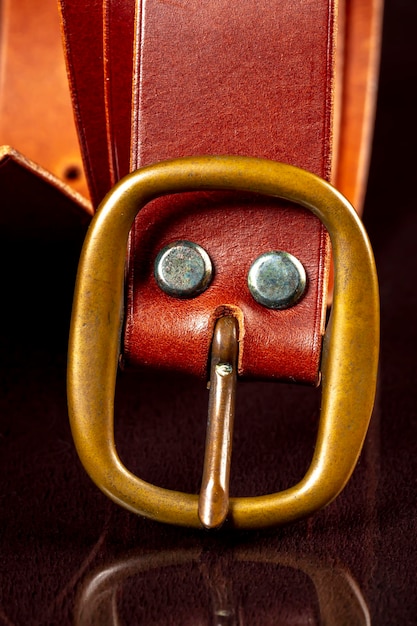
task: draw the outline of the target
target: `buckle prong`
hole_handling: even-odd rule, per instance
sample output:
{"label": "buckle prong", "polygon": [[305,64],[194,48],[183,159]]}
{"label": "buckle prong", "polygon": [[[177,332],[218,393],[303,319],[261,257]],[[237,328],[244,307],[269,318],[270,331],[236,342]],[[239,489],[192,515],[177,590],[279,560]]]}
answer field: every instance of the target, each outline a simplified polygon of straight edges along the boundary
{"label": "buckle prong", "polygon": [[229,482],[233,432],[237,371],[238,335],[237,322],[235,318],[229,316],[220,318],[215,325],[212,344],[210,375],[210,389],[207,430],[203,477],[199,498],[198,513],[201,522],[207,529],[220,527],[226,519],[229,509]]}

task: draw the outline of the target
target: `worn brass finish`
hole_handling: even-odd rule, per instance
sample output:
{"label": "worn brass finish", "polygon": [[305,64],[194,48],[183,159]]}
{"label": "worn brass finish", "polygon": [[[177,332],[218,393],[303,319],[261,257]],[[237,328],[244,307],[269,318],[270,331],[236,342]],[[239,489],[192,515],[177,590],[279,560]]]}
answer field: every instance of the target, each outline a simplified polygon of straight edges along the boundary
{"label": "worn brass finish", "polygon": [[238,332],[237,320],[232,317],[222,317],[217,322],[214,330],[211,350],[210,389],[206,445],[202,484],[199,501],[199,518],[205,528],[218,528],[225,522],[229,509],[229,484],[235,402],[235,397],[237,374]]}
{"label": "worn brass finish", "polygon": [[328,183],[309,173],[285,164],[244,157],[213,157],[209,156],[174,160],[143,168],[122,179],[106,197],[92,223],[82,252],[76,287],[69,346],[68,395],[72,432],[80,458],[90,476],[111,499],[130,510],[160,521],[195,527],[202,526],[198,514],[198,495],[170,491],[147,483],[129,472],[122,464],[115,450],[113,427],[114,396],[122,324],[125,257],[129,230],[138,211],[149,201],[164,194],[196,190],[237,189],[287,199],[307,208],[322,220],[330,235],[333,250],[335,269],[334,303],[324,340],[322,366],[322,410],[315,452],[307,473],[298,484],[282,492],[254,497],[231,498],[228,518],[231,525],[241,528],[265,527],[290,521],[308,515],[332,501],[344,487],[354,469],[366,434],[375,396],[379,342],[379,304],[377,278],[372,251],[362,224],[348,201]]}

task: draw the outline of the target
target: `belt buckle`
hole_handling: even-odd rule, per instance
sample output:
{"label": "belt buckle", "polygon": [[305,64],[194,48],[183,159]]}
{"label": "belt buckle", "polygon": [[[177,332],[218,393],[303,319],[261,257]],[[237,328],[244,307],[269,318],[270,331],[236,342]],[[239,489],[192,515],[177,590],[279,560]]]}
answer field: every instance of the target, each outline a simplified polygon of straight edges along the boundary
{"label": "belt buckle", "polygon": [[[220,157],[207,156],[177,159],[142,168],[122,179],[105,198],[90,227],[80,259],[71,324],[68,367],[68,402],[71,427],[78,454],[87,472],[100,489],[115,502],[136,513],[163,522],[192,527],[218,527],[226,518],[236,528],[261,528],[289,522],[308,515],[330,503],[342,490],[353,472],[365,438],[375,399],[379,345],[379,302],[377,277],[371,246],[360,220],[347,200],[327,182],[304,170],[285,164],[247,157],[225,156]],[[123,319],[123,298],[125,258],[129,232],[136,215],[144,205],[161,195],[198,190],[237,190],[253,192],[289,200],[310,210],[322,221],[329,233],[332,245],[335,272],[333,304],[323,343],[321,372],[322,378],[322,404],[315,452],[309,470],[298,484],[281,492],[254,497],[228,498],[228,456],[231,448],[227,441],[232,424],[235,368],[233,358],[233,328],[227,325],[218,331],[222,337],[229,335],[227,342],[228,367],[223,373],[232,373],[232,378],[219,374],[219,383],[211,393],[209,416],[215,416],[215,428],[211,434],[209,425],[203,486],[200,496],[164,489],[145,482],[127,470],[118,457],[114,442],[114,397]],[[214,355],[219,357],[212,368],[222,360],[224,346],[221,341]],[[220,409],[212,399],[221,395],[225,401]],[[217,481],[216,490],[210,489],[213,479]]]}

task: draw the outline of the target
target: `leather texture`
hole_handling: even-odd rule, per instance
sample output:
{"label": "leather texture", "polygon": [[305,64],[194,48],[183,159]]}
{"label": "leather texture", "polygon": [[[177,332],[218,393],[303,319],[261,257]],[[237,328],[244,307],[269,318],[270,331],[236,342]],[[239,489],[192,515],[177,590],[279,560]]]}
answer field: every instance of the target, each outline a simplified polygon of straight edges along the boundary
{"label": "leather texture", "polygon": [[[213,327],[217,317],[226,311],[236,315],[240,326],[239,372],[242,377],[274,378],[317,383],[325,310],[324,303],[329,252],[327,236],[319,221],[307,212],[280,203],[244,197],[240,194],[205,194],[185,194],[158,200],[140,212],[131,235],[124,354],[125,365],[181,370],[205,377]],[[133,91],[132,169],[168,158],[198,154],[244,154],[289,162],[329,178],[331,154],[331,124],[334,68],[333,43],[335,20],[333,3],[247,2],[235,5],[219,0],[205,4],[195,1],[171,4],[146,0],[136,4]],[[270,311],[253,301],[246,284],[250,265],[260,254],[275,249],[289,251],[302,261],[308,276],[308,288],[301,302],[287,311]],[[196,298],[184,302],[161,293],[153,278],[153,262],[161,247],[177,239],[189,239],[204,247],[212,259],[216,274],[208,290]]]}
{"label": "leather texture", "polygon": [[92,0],[88,2],[58,2],[61,13],[61,27],[64,34],[65,55],[76,126],[92,201],[95,207],[111,187],[113,183],[110,173],[106,126],[103,53],[103,9],[101,0]]}
{"label": "leather texture", "polygon": [[0,145],[9,146],[37,165],[33,170],[42,168],[52,182],[51,174],[67,186],[67,196],[73,189],[85,198],[73,195],[74,202],[84,206],[89,196],[75,128],[61,39],[56,0],[45,0],[35,3],[30,0],[3,0],[1,4],[0,25],[0,53],[1,75],[0,102]]}
{"label": "leather texture", "polygon": [[[1,306],[0,395],[0,504],[1,586],[0,623],[21,625],[80,624],[80,613],[97,617],[94,623],[159,624],[212,623],[219,599],[226,598],[240,620],[258,626],[281,623],[323,623],[325,618],[318,604],[317,577],[329,591],[328,614],[342,596],[345,608],[327,623],[415,626],[416,611],[415,583],[417,572],[416,535],[417,505],[415,494],[417,423],[415,417],[417,378],[415,363],[417,296],[411,277],[416,266],[415,241],[417,222],[412,184],[416,169],[414,76],[415,71],[417,6],[414,0],[387,0],[380,94],[372,165],[364,216],[379,266],[382,312],[382,352],[377,409],[360,462],[345,492],[327,509],[309,520],[267,532],[232,535],[227,533],[203,534],[168,527],[139,518],[117,507],[95,489],[77,461],[67,421],[65,393],[65,362],[72,289],[82,236],[71,236],[70,245],[62,246],[58,218],[50,228],[48,246],[29,228],[33,243],[22,242],[23,217],[18,224],[16,213],[25,207],[15,200],[24,183],[26,202],[42,211],[42,203],[54,219],[59,193],[49,196],[50,182],[35,187],[32,176],[1,179],[11,181],[1,204],[3,222],[14,219],[13,234],[2,227],[1,270],[5,306]],[[201,468],[195,458],[201,453],[204,427],[188,408],[205,411],[206,396],[184,377],[131,376],[122,372],[117,406],[118,440],[123,457],[156,482],[186,489],[198,485]],[[249,385],[240,405],[239,429],[236,433],[235,489],[247,493],[290,483],[304,469],[305,457],[313,444],[319,400],[309,395],[315,390],[256,383]],[[83,604],[85,588],[116,563],[120,577],[109,580],[99,608]],[[343,595],[338,573],[351,583],[369,616],[347,614],[353,595]],[[386,154],[402,155],[397,184],[392,184],[392,164]],[[303,571],[307,558],[317,573],[314,579]]]}
{"label": "leather texture", "polygon": [[0,182],[1,196],[0,229],[4,236],[17,236],[24,240],[36,237],[41,241],[52,236],[69,239],[84,232],[93,214],[75,128],[61,39],[56,0],[45,0],[41,2],[4,0],[0,8],[0,62],[1,72],[0,95]]}
{"label": "leather texture", "polygon": [[[245,2],[235,6],[220,0],[201,5],[197,0],[164,4],[153,0],[80,3],[60,0],[62,24],[75,115],[91,194],[95,206],[119,178],[132,169],[168,158],[196,154],[243,154],[285,161],[328,178],[339,179],[351,193],[358,180],[350,175],[346,183],[336,165],[337,145],[343,148],[350,137],[357,152],[363,143],[365,110],[370,101],[366,86],[370,75],[359,81],[360,116],[350,114],[348,107],[339,107],[346,86],[352,90],[358,36],[366,32],[365,56],[375,49],[373,34],[377,20],[344,19],[358,12],[355,3],[320,2]],[[324,330],[328,273],[330,263],[329,246],[323,226],[306,212],[281,203],[235,195],[199,193],[160,199],[142,210],[131,233],[129,256],[123,366],[186,371],[205,378],[213,326],[217,317],[227,312],[236,316],[240,326],[239,374],[243,377],[284,379],[316,384],[319,379],[321,341]],[[246,284],[248,269],[257,256],[271,249],[283,249],[300,258],[308,274],[308,289],[300,303],[284,312],[267,310],[253,301]],[[176,239],[189,239],[205,247],[215,266],[215,276],[208,290],[196,298],[182,302],[159,291],[153,276],[153,261],[162,247]],[[375,14],[376,1],[367,3],[367,16]],[[346,132],[333,132],[342,119]],[[377,64],[373,58],[367,65],[373,71]]]}
{"label": "leather texture", "polygon": [[383,0],[339,0],[338,35],[339,42],[336,52],[336,66],[334,142],[335,146],[334,154],[332,179],[335,185],[352,203],[359,215],[363,213],[372,143],[380,60],[383,10],[384,5]]}
{"label": "leather texture", "polygon": [[[145,0],[137,4],[133,104],[132,169],[166,158],[196,154],[245,154],[289,162],[338,183],[361,208],[370,141],[369,132],[373,100],[369,93],[379,48],[377,38],[380,28],[380,3],[367,3],[299,2],[247,2],[235,5],[219,0],[202,6],[199,2],[162,3]],[[310,215],[282,204],[220,194],[194,194],[161,199],[140,213],[132,230],[128,281],[124,360],[127,365],[183,370],[205,376],[213,326],[217,317],[225,310],[235,315],[240,322],[239,369],[240,376],[317,382],[325,309],[330,250],[323,229]],[[249,266],[259,254],[273,249],[284,249],[303,261],[308,277],[308,291],[300,303],[286,311],[269,311],[254,302],[246,285]],[[214,260],[215,276],[211,287],[197,298],[184,302],[162,294],[154,282],[152,263],[161,248],[176,239],[190,239],[203,246]],[[351,167],[358,153],[361,158]]]}

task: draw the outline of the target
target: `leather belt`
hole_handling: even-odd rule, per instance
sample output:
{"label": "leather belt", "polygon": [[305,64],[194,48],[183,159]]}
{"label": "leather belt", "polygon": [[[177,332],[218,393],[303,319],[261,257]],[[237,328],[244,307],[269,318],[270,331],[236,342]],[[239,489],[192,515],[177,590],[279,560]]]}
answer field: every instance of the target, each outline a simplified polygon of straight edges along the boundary
{"label": "leather belt", "polygon": [[[311,215],[285,205],[278,211],[274,202],[250,198],[240,195],[202,194],[162,198],[139,214],[132,232],[124,358],[128,364],[184,370],[205,377],[215,320],[227,310],[239,320],[239,375],[316,382],[324,323],[328,243],[322,224]],[[133,169],[169,158],[207,154],[231,154],[260,157],[287,162],[328,178],[331,167],[331,107],[333,76],[333,43],[335,20],[332,4],[307,2],[291,9],[279,2],[247,2],[236,5],[221,0],[203,4],[197,0],[171,5],[148,1],[138,3],[133,88],[135,111],[132,139]],[[255,302],[245,286],[250,265],[262,254],[274,250],[285,250],[301,261],[309,278],[307,292],[296,307],[274,312]],[[209,289],[195,298],[184,300],[167,296],[159,289],[147,258],[155,259],[160,249],[172,242],[186,239],[200,244],[209,254],[216,272]]]}
{"label": "leather belt", "polygon": [[[362,114],[369,105],[369,67],[375,72],[375,47],[368,34],[378,32],[379,15],[375,3],[349,3],[347,9],[334,2],[287,4],[246,2],[234,8],[224,2],[197,3],[113,2],[102,3],[61,2],[69,75],[81,143],[93,201],[97,203],[118,179],[132,169],[168,158],[198,154],[238,154],[265,157],[297,165],[328,179],[337,177],[357,200],[362,191],[354,190],[351,161],[335,173],[333,157],[337,123],[343,130],[338,141],[344,154],[354,149],[356,157],[369,143],[367,126],[372,115],[360,115],[367,123],[350,120],[359,113],[337,105],[342,89],[336,78],[336,65],[349,84],[359,64],[367,72],[356,92]],[[314,217],[287,206],[277,213],[273,204],[237,196],[200,195],[161,199],[140,213],[131,234],[124,351],[124,365],[180,369],[205,377],[214,323],[225,307],[240,319],[239,374],[245,376],[317,382],[325,313],[325,300],[329,255],[326,233]],[[157,288],[149,262],[166,244],[179,239],[194,239],[209,249],[217,272],[211,289],[197,298],[185,301],[169,298]],[[286,250],[302,261],[308,276],[308,290],[298,307],[274,314],[256,305],[244,286],[249,266],[263,251]],[[367,34],[367,63],[354,58],[358,38]],[[336,52],[337,37],[347,41],[347,54],[342,59]],[[85,58],[86,45],[91,53]]]}
{"label": "leather belt", "polygon": [[[73,2],[61,0],[60,5],[68,70],[80,144],[93,205],[97,205],[113,184],[130,170],[169,158],[206,154],[231,154],[260,157],[290,163],[330,180],[341,180],[353,195],[359,179],[341,173],[349,170],[341,158],[337,169],[335,156],[350,140],[356,155],[369,143],[369,122],[357,124],[348,108],[339,107],[343,87],[336,78],[336,67],[349,85],[359,60],[350,61],[358,33],[378,34],[380,4],[352,2],[346,7],[334,2],[245,2],[235,6],[220,0],[202,4],[192,0],[181,2]],[[130,234],[127,299],[123,357],[125,366],[178,369],[205,377],[215,322],[226,314],[237,319],[239,330],[238,372],[241,377],[272,378],[318,384],[322,341],[325,324],[327,284],[330,257],[328,237],[322,224],[311,212],[253,194],[191,190],[156,199],[141,211]],[[274,311],[255,301],[245,284],[252,263],[265,252],[280,250],[299,260],[307,275],[307,288],[296,306]],[[161,290],[154,278],[154,261],[159,252],[174,241],[195,242],[208,252],[215,270],[210,287],[193,299],[174,298]],[[361,113],[372,107],[373,95],[366,91],[370,81],[367,73],[358,89]],[[369,36],[366,47],[367,67],[374,73],[378,59]],[[373,17],[352,30],[352,14],[368,11]],[[339,55],[341,40],[346,41],[347,56]]]}

